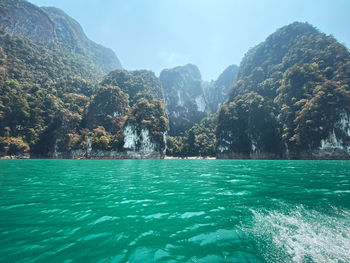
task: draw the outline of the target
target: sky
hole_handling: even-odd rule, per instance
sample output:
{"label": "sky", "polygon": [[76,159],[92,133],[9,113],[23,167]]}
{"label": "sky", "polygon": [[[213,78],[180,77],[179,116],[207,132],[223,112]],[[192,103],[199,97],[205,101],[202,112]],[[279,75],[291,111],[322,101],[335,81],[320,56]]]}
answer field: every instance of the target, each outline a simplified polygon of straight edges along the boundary
{"label": "sky", "polygon": [[28,0],[39,6],[53,6],[61,9],[80,23],[86,34],[91,40],[110,48],[115,52],[124,68],[128,70],[143,69],[152,70],[158,76],[161,70],[191,63],[196,65],[200,70],[204,81],[215,80],[224,69],[232,64],[238,65],[246,52],[264,40],[279,28],[295,21],[308,22],[327,35],[332,35],[350,49],[350,0],[344,0]]}

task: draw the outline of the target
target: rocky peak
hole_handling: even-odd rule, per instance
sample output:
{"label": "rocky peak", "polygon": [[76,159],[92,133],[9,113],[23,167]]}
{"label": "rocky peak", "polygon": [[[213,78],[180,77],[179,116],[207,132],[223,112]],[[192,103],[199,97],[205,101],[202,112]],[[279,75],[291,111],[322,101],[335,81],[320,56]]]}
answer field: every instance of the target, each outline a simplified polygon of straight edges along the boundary
{"label": "rocky peak", "polygon": [[191,95],[195,96],[201,94],[203,90],[201,86],[201,75],[199,70],[196,66],[191,64],[188,64],[184,66],[180,66],[170,69],[166,69],[162,71],[160,75],[160,79],[163,85],[164,90],[167,92],[173,92],[179,90],[184,92],[188,92],[190,96]]}
{"label": "rocky peak", "polygon": [[206,116],[207,105],[203,89],[200,71],[195,65],[189,64],[188,65],[176,67],[171,69],[166,69],[162,71],[159,77],[163,87],[165,95],[166,104],[169,116],[170,128],[170,134],[177,135],[192,127],[194,124],[199,123],[204,116]]}
{"label": "rocky peak", "polygon": [[7,34],[26,38],[31,40],[35,43],[50,46],[54,42],[59,49],[65,48],[80,56],[85,60],[91,60],[91,63],[101,70],[101,75],[107,73],[112,70],[121,69],[122,67],[117,57],[113,51],[98,44],[88,39],[79,23],[59,9],[51,7],[44,7],[40,8],[26,1],[20,0],[5,0],[0,2],[0,28],[4,30]]}

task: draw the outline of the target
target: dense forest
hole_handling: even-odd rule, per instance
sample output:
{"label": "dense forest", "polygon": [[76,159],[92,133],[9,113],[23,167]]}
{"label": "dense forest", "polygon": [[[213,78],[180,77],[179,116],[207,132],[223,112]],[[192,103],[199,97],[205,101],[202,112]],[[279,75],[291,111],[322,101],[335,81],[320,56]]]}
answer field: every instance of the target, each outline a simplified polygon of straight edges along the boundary
{"label": "dense forest", "polygon": [[123,70],[117,57],[112,51],[97,44],[88,39],[78,23],[60,10],[53,8],[39,8],[25,1],[6,1],[0,3],[0,113],[0,155],[67,158],[161,158],[167,155],[179,157],[196,156],[214,156],[225,158],[350,158],[350,52],[335,39],[322,33],[309,24],[296,22],[278,30],[261,43],[247,52],[239,67],[231,65],[213,82],[203,82],[198,68],[191,64],[163,70],[158,79],[152,71],[145,70],[129,71]]}
{"label": "dense forest", "polygon": [[218,113],[217,142],[218,155],[223,157],[238,156],[247,158],[257,156],[272,158],[309,158],[326,157],[330,154],[337,158],[347,158],[349,154],[350,134],[349,124],[350,102],[350,53],[345,47],[337,42],[333,37],[325,35],[307,23],[294,23],[280,29],[268,37],[265,41],[249,51],[241,62],[238,73],[238,79],[229,92],[228,100]]}
{"label": "dense forest", "polygon": [[1,30],[0,35],[1,76],[0,111],[0,130],[2,150],[8,154],[14,154],[21,151],[44,151],[39,147],[42,136],[48,132],[49,127],[54,127],[56,122],[60,119],[67,118],[72,125],[81,120],[85,105],[89,101],[89,97],[94,93],[97,87],[91,76],[92,69],[82,64],[78,64],[74,56],[55,50],[51,50],[42,45],[38,45],[27,39],[9,35]]}

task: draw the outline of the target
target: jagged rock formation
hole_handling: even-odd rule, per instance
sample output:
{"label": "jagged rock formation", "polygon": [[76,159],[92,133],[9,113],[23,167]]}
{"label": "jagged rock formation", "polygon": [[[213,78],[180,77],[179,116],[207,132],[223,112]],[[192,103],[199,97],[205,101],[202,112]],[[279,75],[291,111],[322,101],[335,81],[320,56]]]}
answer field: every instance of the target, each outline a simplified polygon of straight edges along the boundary
{"label": "jagged rock formation", "polygon": [[216,81],[209,83],[205,83],[204,86],[204,90],[207,103],[210,112],[215,113],[223,104],[226,101],[229,89],[235,82],[236,80],[238,70],[238,66],[234,65],[231,65],[225,69],[220,75],[217,79]]}
{"label": "jagged rock formation", "polygon": [[327,36],[308,24],[296,22],[278,30],[263,42],[248,52],[240,64],[237,81],[231,89],[226,104],[219,110],[217,133],[217,157],[222,158],[303,158],[350,159],[349,117],[350,109],[350,52],[332,37]]}
{"label": "jagged rock formation", "polygon": [[121,65],[117,57],[112,50],[97,44],[87,38],[78,22],[77,22],[62,11],[56,8],[48,7],[40,8],[26,1],[20,0],[3,0],[0,4],[0,28],[11,35],[21,37],[32,40],[34,43],[43,45],[57,52],[58,50],[66,52],[72,52],[78,59],[88,61],[97,72],[97,76],[101,77],[105,74],[112,70],[120,69]]}
{"label": "jagged rock formation", "polygon": [[170,128],[170,135],[178,135],[191,128],[194,124],[198,123],[206,116],[207,106],[202,85],[201,74],[197,67],[191,64],[187,64],[189,65],[176,67],[172,69],[166,69],[161,72],[159,78],[164,89],[165,99],[169,118]]}

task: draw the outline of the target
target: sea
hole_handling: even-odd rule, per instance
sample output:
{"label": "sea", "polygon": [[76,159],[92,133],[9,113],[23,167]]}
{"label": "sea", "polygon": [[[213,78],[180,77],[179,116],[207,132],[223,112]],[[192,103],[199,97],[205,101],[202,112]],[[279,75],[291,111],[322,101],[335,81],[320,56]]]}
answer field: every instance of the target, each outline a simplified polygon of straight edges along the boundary
{"label": "sea", "polygon": [[350,262],[350,161],[230,160],[186,160],[180,159],[160,160],[0,160],[0,262],[141,262],[319,262]]}

